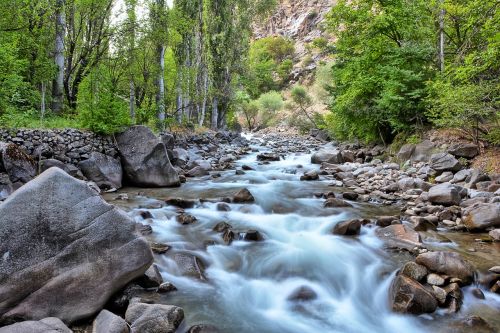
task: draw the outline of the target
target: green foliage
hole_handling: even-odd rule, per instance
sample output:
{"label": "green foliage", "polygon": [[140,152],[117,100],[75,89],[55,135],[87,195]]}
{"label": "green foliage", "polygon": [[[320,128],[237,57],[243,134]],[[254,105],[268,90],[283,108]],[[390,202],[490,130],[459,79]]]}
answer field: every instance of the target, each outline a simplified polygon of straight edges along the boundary
{"label": "green foliage", "polygon": [[128,112],[128,103],[117,95],[117,87],[110,74],[106,69],[101,67],[89,76],[82,82],[80,91],[78,97],[78,114],[81,125],[97,133],[107,134],[111,134],[119,131],[130,124],[130,120]]}
{"label": "green foliage", "polygon": [[284,102],[281,94],[275,91],[271,91],[261,95],[257,101],[259,108],[259,115],[262,126],[270,126],[271,122],[276,115],[278,111],[282,110],[284,106]]}

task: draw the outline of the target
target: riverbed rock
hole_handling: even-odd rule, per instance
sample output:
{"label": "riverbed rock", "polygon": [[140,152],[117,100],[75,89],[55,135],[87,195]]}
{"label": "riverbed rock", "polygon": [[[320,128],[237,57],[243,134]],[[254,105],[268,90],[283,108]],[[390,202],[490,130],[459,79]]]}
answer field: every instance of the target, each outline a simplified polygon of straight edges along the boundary
{"label": "riverbed rock", "polygon": [[343,221],[345,222],[340,222],[336,224],[333,230],[333,234],[338,235],[350,236],[359,235],[360,233],[361,227],[363,223],[363,220],[357,219],[352,219],[354,220]]}
{"label": "riverbed rock", "polygon": [[234,195],[233,200],[234,203],[251,203],[255,202],[255,199],[251,192],[248,189],[244,188],[239,191]]}
{"label": "riverbed rock", "polygon": [[180,208],[187,209],[193,208],[196,204],[197,202],[196,200],[180,198],[169,198],[165,200],[165,201],[167,205],[175,206]]}
{"label": "riverbed rock", "polygon": [[280,156],[276,154],[272,153],[263,153],[258,155],[257,156],[257,160],[260,161],[268,161],[266,162],[275,161],[280,161]]}
{"label": "riverbed rock", "polygon": [[429,196],[428,198],[431,203],[441,205],[447,206],[458,205],[460,204],[461,200],[460,194],[455,186],[449,183],[445,183],[433,186],[429,191]]}
{"label": "riverbed rock", "polygon": [[93,323],[92,333],[129,333],[129,328],[125,320],[118,316],[107,310],[102,310],[96,318]]}
{"label": "riverbed rock", "polygon": [[311,288],[307,286],[301,286],[292,292],[287,298],[287,300],[294,302],[306,302],[315,300],[318,296],[316,292]]}
{"label": "riverbed rock", "polygon": [[440,153],[436,154],[432,154],[430,164],[431,168],[439,172],[443,172],[448,171],[455,172],[459,171],[462,167],[460,163],[453,155],[446,153]]}
{"label": "riverbed rock", "polygon": [[187,332],[188,333],[218,333],[220,332],[215,326],[202,324],[191,326]]}
{"label": "riverbed rock", "polygon": [[458,143],[460,144],[455,144],[451,146],[448,150],[448,152],[454,156],[459,158],[461,157],[469,159],[471,159],[475,157],[479,154],[479,149],[477,145],[470,143]]}
{"label": "riverbed rock", "polygon": [[102,189],[118,189],[122,187],[122,181],[123,173],[120,161],[109,156],[97,152],[93,152],[88,159],[81,162],[78,165],[85,177],[94,182]]}
{"label": "riverbed rock", "polygon": [[411,159],[412,162],[429,162],[434,151],[436,149],[434,144],[430,141],[429,140],[425,140],[415,145],[415,148],[410,159]]}
{"label": "riverbed rock", "polygon": [[49,317],[36,321],[25,321],[2,327],[0,327],[0,333],[73,333],[60,319],[53,317]]}
{"label": "riverbed rock", "polygon": [[380,228],[376,230],[376,235],[384,241],[386,247],[391,248],[396,248],[401,249],[412,250],[416,247],[422,246],[421,239],[419,233],[415,231],[407,225],[400,224],[396,224],[384,228]]}
{"label": "riverbed rock", "polygon": [[180,181],[179,176],[177,172],[170,163],[165,145],[154,134],[150,129],[144,126],[133,126],[124,132],[117,135],[116,141],[122,160],[123,169],[127,180],[134,185],[142,187],[161,187],[180,186]]}
{"label": "riverbed rock", "polygon": [[130,324],[130,333],[152,333],[156,332],[169,333],[175,333],[184,318],[184,312],[182,308],[173,305],[151,304],[147,304],[132,300],[131,303],[127,309],[125,316],[126,321]]}
{"label": "riverbed rock", "polygon": [[427,276],[428,272],[427,268],[412,261],[408,262],[401,268],[400,273],[416,281],[421,281]]}
{"label": "riverbed rock", "polygon": [[27,183],[36,176],[36,164],[33,158],[28,155],[24,150],[15,144],[0,142],[0,172],[4,171],[8,174],[9,178],[12,183]]}
{"label": "riverbed rock", "polygon": [[51,168],[18,190],[0,205],[0,253],[4,258],[0,263],[0,319],[18,318],[29,319],[40,319],[50,316],[56,316],[62,320],[69,323],[88,317],[101,309],[110,296],[135,278],[140,277],[152,263],[153,258],[147,242],[135,232],[135,223],[124,212],[107,203],[83,182],[73,178],[60,169]]}
{"label": "riverbed rock", "polygon": [[494,229],[489,232],[489,236],[494,240],[492,241],[499,242],[500,242],[500,229]]}
{"label": "riverbed rock", "polygon": [[176,218],[177,222],[183,225],[187,225],[192,224],[197,222],[197,218],[195,216],[188,214],[184,214],[178,214]]}
{"label": "riverbed rock", "polygon": [[496,227],[500,227],[500,203],[487,203],[483,204],[480,204],[476,207],[469,210],[465,213],[464,223],[468,230],[474,231],[478,231]]}
{"label": "riverbed rock", "polygon": [[203,281],[206,280],[204,273],[205,268],[203,262],[196,256],[191,254],[185,253],[176,253],[173,257],[173,259],[176,263],[178,267],[180,272],[182,275],[192,277]]}
{"label": "riverbed rock", "polygon": [[313,170],[314,171],[309,171],[303,174],[300,178],[301,181],[312,181],[319,180],[319,175],[317,171]]}
{"label": "riverbed rock", "polygon": [[429,252],[421,254],[416,258],[416,263],[424,266],[428,269],[433,272],[444,274],[448,276],[457,278],[463,281],[464,283],[469,284],[474,280],[475,268],[469,262],[465,260],[456,252],[437,251],[435,252]]}
{"label": "riverbed rock", "polygon": [[397,275],[393,281],[390,288],[390,301],[391,307],[395,312],[416,314],[431,313],[435,311],[437,307],[437,301],[433,295],[428,291],[418,282],[404,275]]}
{"label": "riverbed rock", "polygon": [[314,164],[320,164],[324,163],[339,164],[343,163],[343,159],[340,150],[339,150],[335,148],[332,148],[327,150],[325,149],[320,150],[312,155],[311,159],[311,163]]}
{"label": "riverbed rock", "polygon": [[326,208],[335,208],[348,207],[352,207],[352,205],[344,200],[336,198],[328,198],[324,203],[323,207],[324,206]]}

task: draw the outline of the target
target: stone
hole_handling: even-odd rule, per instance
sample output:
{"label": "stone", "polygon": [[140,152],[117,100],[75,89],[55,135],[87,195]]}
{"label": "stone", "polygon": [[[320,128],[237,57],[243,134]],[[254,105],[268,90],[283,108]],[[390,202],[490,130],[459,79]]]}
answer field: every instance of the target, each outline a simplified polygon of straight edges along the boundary
{"label": "stone", "polygon": [[318,296],[316,292],[311,288],[307,286],[301,286],[292,292],[292,294],[287,297],[287,300],[294,302],[304,302],[316,300]]}
{"label": "stone", "polygon": [[160,138],[163,143],[168,150],[170,150],[174,149],[175,141],[175,137],[170,133],[161,133],[160,136]]}
{"label": "stone", "polygon": [[102,189],[118,189],[122,187],[122,183],[123,173],[120,161],[109,156],[96,152],[90,154],[89,159],[83,161],[78,164],[78,166],[87,179],[93,181]]}
{"label": "stone", "polygon": [[197,218],[192,215],[186,214],[178,214],[176,218],[177,222],[183,225],[187,225],[192,224],[197,222]]}
{"label": "stone", "polygon": [[358,199],[359,195],[358,193],[352,192],[344,192],[343,191],[342,196],[344,199],[354,201]]}
{"label": "stone", "polygon": [[463,333],[471,332],[478,333],[495,333],[496,331],[491,325],[482,318],[478,316],[470,316],[460,322],[456,327],[457,331],[452,331],[452,333],[458,332]]}
{"label": "stone", "polygon": [[219,333],[220,331],[215,327],[211,325],[199,324],[197,325],[191,326],[187,332],[188,333]]}
{"label": "stone", "polygon": [[107,310],[102,310],[93,322],[92,333],[129,333],[129,328],[125,320],[118,316]]}
{"label": "stone", "polygon": [[52,167],[57,167],[61,169],[66,171],[65,163],[55,159],[48,159],[40,161],[40,171],[43,172],[51,168]]}
{"label": "stone", "polygon": [[163,254],[167,252],[171,247],[169,245],[161,243],[153,242],[149,244],[152,251],[157,254]]}
{"label": "stone", "polygon": [[445,281],[446,280],[439,275],[434,273],[432,273],[428,275],[426,280],[428,284],[436,286],[440,286],[444,285]]}
{"label": "stone", "polygon": [[430,141],[429,140],[425,140],[420,143],[415,145],[415,147],[410,159],[413,163],[418,162],[429,162],[434,151],[436,149],[434,144]]}
{"label": "stone", "polygon": [[435,311],[438,305],[435,297],[418,282],[404,275],[397,275],[392,283],[389,291],[390,297],[390,303],[391,307],[395,312],[415,314],[431,313]]}
{"label": "stone", "polygon": [[454,174],[451,172],[448,171],[444,172],[439,176],[435,178],[436,183],[444,183],[452,181],[454,178]]}
{"label": "stone", "polygon": [[25,321],[2,327],[0,327],[0,333],[73,333],[60,319],[53,317],[49,317],[36,321]]}
{"label": "stone", "polygon": [[479,154],[479,149],[477,145],[470,143],[458,143],[460,144],[455,144],[451,146],[448,150],[449,153],[458,158],[462,157],[464,158],[471,159],[475,157]]}
{"label": "stone", "polygon": [[139,278],[136,282],[139,285],[144,288],[157,288],[163,283],[163,279],[159,270],[158,266],[156,264],[152,264],[144,274],[143,276]]}
{"label": "stone", "polygon": [[233,202],[236,203],[251,203],[255,202],[255,199],[249,190],[245,188],[246,189],[242,189],[235,194],[233,198]]}
{"label": "stone", "polygon": [[451,182],[452,183],[457,183],[465,181],[471,175],[472,171],[471,169],[464,169],[462,170],[461,170],[456,173],[455,174]]}
{"label": "stone", "polygon": [[242,237],[244,241],[261,241],[264,239],[262,235],[259,231],[255,230],[248,230],[248,231],[244,233]]}
{"label": "stone", "polygon": [[427,268],[424,266],[411,261],[412,262],[408,262],[401,268],[400,273],[416,281],[421,281],[427,276],[428,272]]}
{"label": "stone", "polygon": [[340,150],[336,149],[337,148],[334,148],[326,150],[324,149],[320,150],[312,155],[311,159],[311,163],[314,164],[320,164],[324,163],[339,164],[343,163],[343,159]]}
{"label": "stone", "polygon": [[363,221],[358,219],[352,219],[354,220],[343,221],[345,222],[340,222],[336,224],[333,230],[333,234],[338,235],[351,236],[358,235],[360,234],[361,226]]}
{"label": "stone", "polygon": [[456,172],[462,169],[462,165],[460,163],[453,155],[446,153],[440,153],[436,154],[432,154],[430,164],[431,168],[439,172],[443,172],[447,171]]}
{"label": "stone", "polygon": [[169,282],[163,282],[158,288],[158,292],[161,293],[166,293],[178,290],[176,286]]}
{"label": "stone", "polygon": [[15,144],[0,142],[0,172],[4,171],[8,174],[9,178],[12,183],[27,183],[36,176],[36,164],[33,158],[32,158],[21,148]]}
{"label": "stone", "polygon": [[203,281],[206,280],[204,273],[205,268],[203,262],[199,258],[194,255],[185,253],[176,253],[173,257],[173,259],[176,263],[178,267],[181,274],[182,275],[195,278]]}
{"label": "stone", "polygon": [[309,171],[303,174],[300,178],[301,181],[312,181],[319,180],[319,175],[317,171],[313,170],[314,171]]}
{"label": "stone", "polygon": [[324,203],[324,205],[322,205],[326,208],[334,208],[347,207],[351,207],[353,206],[349,203],[341,199],[335,198],[328,198]]}
{"label": "stone", "polygon": [[410,160],[415,149],[415,145],[411,144],[406,144],[402,146],[396,156],[397,160],[403,162]]}
{"label": "stone", "polygon": [[394,221],[397,221],[399,224],[400,218],[396,216],[379,216],[377,217],[376,218],[376,225],[382,227],[386,227],[392,224],[393,224]]}
{"label": "stone", "polygon": [[180,186],[180,181],[177,171],[172,166],[169,159],[165,145],[156,137],[150,129],[144,126],[134,126],[116,136],[116,141],[122,160],[123,169],[127,180],[134,185],[141,187],[159,187]]}
{"label": "stone", "polygon": [[270,153],[263,153],[258,155],[257,156],[257,160],[260,161],[268,161],[266,162],[275,161],[280,161],[280,156],[276,154]]}
{"label": "stone", "polygon": [[0,303],[0,319],[16,318],[31,319],[40,319],[49,316],[56,316],[65,322],[70,323],[89,317],[101,309],[110,297],[132,280],[143,275],[154,259],[147,242],[135,232],[135,222],[128,217],[126,213],[107,203],[83,182],[73,178],[60,169],[51,168],[18,190],[0,205],[0,253],[5,259],[0,262],[0,292],[2,296]]}
{"label": "stone", "polygon": [[194,205],[195,207],[197,200],[178,198],[169,198],[165,200],[165,201],[167,205],[175,206],[180,208],[187,209],[194,208]]}
{"label": "stone", "polygon": [[186,177],[190,177],[192,178],[197,177],[201,177],[209,175],[210,173],[209,171],[200,166],[196,166],[186,172]]}
{"label": "stone", "polygon": [[150,332],[175,333],[184,318],[184,312],[182,308],[173,305],[151,304],[147,304],[139,302],[133,300],[127,309],[125,316],[126,321],[130,324],[130,333],[146,333]]}
{"label": "stone", "polygon": [[473,189],[477,188],[476,187],[476,184],[485,181],[489,181],[490,177],[486,174],[480,170],[476,169],[472,169],[470,175],[466,180],[466,187]]}
{"label": "stone", "polygon": [[461,201],[461,198],[459,192],[455,186],[449,183],[444,183],[437,185],[433,186],[429,191],[429,201],[434,204],[442,205],[446,206],[459,205]]}
{"label": "stone", "polygon": [[485,296],[482,290],[478,288],[473,288],[471,291],[472,294],[475,298],[483,300],[485,299]]}
{"label": "stone", "polygon": [[416,258],[416,263],[424,266],[428,269],[433,272],[444,274],[448,276],[457,278],[461,280],[466,284],[471,284],[474,278],[475,268],[470,263],[462,258],[459,253],[453,252],[438,251],[434,252],[429,252],[421,254]]}
{"label": "stone", "polygon": [[465,213],[464,223],[467,229],[473,231],[477,231],[498,227],[500,226],[500,203],[487,203],[483,204],[480,204],[476,207],[469,210]]}
{"label": "stone", "polygon": [[500,266],[494,266],[490,268],[489,269],[488,271],[496,274],[500,274]]}
{"label": "stone", "polygon": [[213,231],[220,233],[225,232],[227,230],[233,229],[232,228],[232,226],[226,222],[219,222],[214,226]]}
{"label": "stone", "polygon": [[384,228],[380,228],[376,230],[376,235],[384,241],[386,247],[391,248],[397,248],[409,250],[412,250],[416,247],[422,246],[420,235],[415,231],[406,225],[400,224],[396,224]]}

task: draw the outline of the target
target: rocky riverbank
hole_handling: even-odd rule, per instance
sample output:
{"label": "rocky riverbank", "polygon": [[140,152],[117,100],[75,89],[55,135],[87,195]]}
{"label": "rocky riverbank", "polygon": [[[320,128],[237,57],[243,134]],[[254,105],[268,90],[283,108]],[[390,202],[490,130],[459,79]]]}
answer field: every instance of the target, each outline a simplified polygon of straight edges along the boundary
{"label": "rocky riverbank", "polygon": [[[152,210],[170,206],[168,213],[182,229],[196,226],[199,217],[192,208],[214,205],[216,211],[229,212],[237,205],[244,210],[263,200],[249,190],[229,191],[227,196],[204,199],[157,195],[146,200],[143,193],[133,193],[128,190],[113,193],[124,184],[145,187],[178,186],[190,178],[197,182],[215,181],[233,170],[236,178],[253,172],[255,165],[235,163],[251,152],[261,166],[278,162],[291,153],[304,154],[313,153],[311,160],[318,168],[306,169],[301,165],[290,165],[284,172],[303,182],[328,182],[329,191],[315,191],[316,200],[322,200],[323,209],[332,216],[358,205],[387,206],[397,214],[346,219],[336,223],[331,233],[342,237],[355,238],[364,230],[372,229],[383,242],[388,253],[405,253],[406,261],[395,275],[388,296],[393,311],[412,314],[432,313],[437,310],[455,313],[460,311],[465,292],[470,292],[479,299],[485,298],[483,291],[500,294],[499,254],[479,264],[483,245],[497,252],[500,229],[500,177],[465,167],[466,160],[476,153],[471,145],[436,149],[431,142],[405,146],[393,157],[381,146],[365,147],[358,145],[325,143],[314,138],[274,133],[258,135],[248,140],[232,133],[212,133],[182,136],[165,133],[157,137],[145,127],[136,126],[117,136],[112,144],[118,155],[91,152],[77,164],[46,158],[41,161],[17,145],[8,142],[0,145],[0,170],[3,174],[5,202],[0,204],[0,256],[0,316],[2,325],[29,320],[0,328],[0,332],[44,332],[50,329],[67,332],[91,332],[174,332],[180,327],[189,332],[217,332],[216,328],[206,324],[183,328],[184,311],[181,307],[160,303],[161,295],[178,289],[163,277],[151,258],[163,262],[162,255],[171,252],[171,244],[158,242],[150,222],[154,218]],[[235,241],[259,242],[269,237],[260,230],[237,228],[231,221],[221,221],[212,228],[226,246]],[[184,252],[175,252],[172,259],[181,275],[206,282],[204,258]],[[472,235],[472,242],[450,251],[437,250],[434,244],[450,242],[449,236],[456,235]],[[136,196],[145,202],[134,213],[135,219],[103,201],[98,192],[107,191],[106,200],[125,208]],[[492,332],[494,328],[479,317],[466,317],[462,326]],[[318,296],[305,286],[289,299],[301,302]],[[265,148],[265,152],[257,152],[256,146]],[[46,170],[33,180],[39,170]],[[218,243],[210,241],[204,247]]]}

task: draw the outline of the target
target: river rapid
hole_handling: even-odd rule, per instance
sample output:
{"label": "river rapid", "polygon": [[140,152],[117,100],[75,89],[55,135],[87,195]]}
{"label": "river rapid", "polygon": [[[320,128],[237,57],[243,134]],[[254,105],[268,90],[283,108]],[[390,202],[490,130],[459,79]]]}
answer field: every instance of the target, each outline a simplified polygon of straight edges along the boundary
{"label": "river rapid", "polygon": [[[172,248],[165,254],[154,257],[165,281],[173,283],[179,290],[162,296],[162,303],[184,307],[186,318],[182,333],[193,324],[207,324],[215,326],[220,332],[297,333],[337,332],[344,333],[395,332],[416,333],[434,331],[446,332],[451,319],[440,313],[418,317],[395,314],[389,308],[388,291],[391,280],[402,263],[411,259],[409,254],[384,251],[382,242],[375,236],[373,227],[363,227],[359,237],[336,236],[331,233],[335,223],[353,218],[367,218],[398,213],[399,208],[354,202],[352,208],[323,208],[323,199],[315,198],[315,193],[343,190],[330,186],[330,181],[299,182],[300,175],[307,171],[320,168],[310,163],[310,154],[290,154],[280,161],[263,164],[256,161],[257,153],[268,151],[264,145],[255,143],[253,152],[234,164],[239,169],[244,165],[254,168],[242,175],[236,175],[234,170],[223,171],[218,179],[209,177],[191,179],[179,189],[151,189],[137,195],[129,194],[139,189],[125,189],[131,197],[127,203],[112,202],[125,207],[136,221],[144,223],[140,213],[146,209],[154,216],[150,221],[154,241],[168,244]],[[231,211],[218,211],[216,201],[201,202],[185,212],[196,217],[198,222],[190,225],[176,223],[177,207],[155,205],[170,197],[189,199],[211,199],[231,197],[242,188],[248,188],[255,198],[254,204],[229,204]],[[230,245],[224,244],[221,234],[214,232],[213,227],[224,220],[238,231],[258,230],[265,239],[259,242],[236,240]],[[204,272],[205,280],[184,276],[173,257],[177,252],[199,257],[206,267]],[[500,297],[485,291],[488,301],[475,300],[466,291],[463,309],[472,313],[486,308],[492,319],[500,309]]]}

